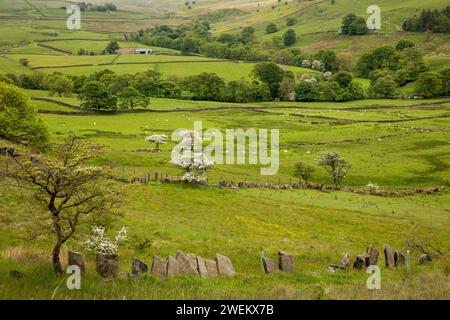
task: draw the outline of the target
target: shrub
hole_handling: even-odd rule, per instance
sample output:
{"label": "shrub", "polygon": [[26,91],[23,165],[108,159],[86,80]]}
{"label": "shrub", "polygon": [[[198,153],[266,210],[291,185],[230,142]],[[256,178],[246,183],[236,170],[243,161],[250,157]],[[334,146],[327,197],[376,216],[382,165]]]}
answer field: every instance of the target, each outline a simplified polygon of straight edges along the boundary
{"label": "shrub", "polygon": [[310,183],[311,179],[312,176],[315,170],[314,167],[306,165],[300,162],[295,165],[295,176],[302,179],[305,183],[307,185]]}
{"label": "shrub", "polygon": [[278,31],[278,28],[275,23],[269,23],[271,24],[267,25],[266,29],[266,33],[269,34],[274,33]]}

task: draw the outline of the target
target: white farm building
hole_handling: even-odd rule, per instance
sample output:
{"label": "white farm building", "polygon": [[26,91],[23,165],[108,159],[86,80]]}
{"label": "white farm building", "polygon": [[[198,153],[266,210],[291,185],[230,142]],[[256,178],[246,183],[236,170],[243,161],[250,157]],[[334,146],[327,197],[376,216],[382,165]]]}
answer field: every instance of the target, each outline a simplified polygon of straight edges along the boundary
{"label": "white farm building", "polygon": [[136,54],[147,55],[151,55],[153,52],[153,50],[149,48],[137,49],[123,48],[125,49],[119,49],[118,52],[120,54],[125,54],[123,55],[130,54]]}

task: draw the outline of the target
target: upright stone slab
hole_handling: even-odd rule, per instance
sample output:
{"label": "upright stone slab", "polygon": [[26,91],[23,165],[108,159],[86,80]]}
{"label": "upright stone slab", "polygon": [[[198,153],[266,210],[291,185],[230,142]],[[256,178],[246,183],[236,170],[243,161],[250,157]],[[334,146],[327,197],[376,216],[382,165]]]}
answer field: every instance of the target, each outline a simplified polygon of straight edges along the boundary
{"label": "upright stone slab", "polygon": [[406,259],[402,252],[398,251],[396,251],[394,256],[395,260],[395,265],[396,267],[400,267],[404,265],[406,260]]}
{"label": "upright stone slab", "polygon": [[369,247],[367,249],[366,268],[372,265],[377,265],[379,254],[378,250],[376,249],[374,245],[369,245]]}
{"label": "upright stone slab", "polygon": [[71,251],[69,251],[68,254],[68,262],[69,266],[74,266],[72,265],[78,266],[83,274],[85,271],[85,262],[83,256],[79,253]]}
{"label": "upright stone slab", "polygon": [[232,264],[232,262],[228,257],[218,254],[216,254],[216,259],[219,275],[228,276],[233,277],[236,273]]}
{"label": "upright stone slab", "polygon": [[132,275],[137,276],[141,275],[147,272],[148,270],[148,266],[142,261],[134,257],[132,261]]}
{"label": "upright stone slab", "polygon": [[119,257],[117,254],[109,255],[97,254],[96,261],[96,270],[99,275],[103,278],[107,279],[114,278],[118,275],[119,267]]}
{"label": "upright stone slab", "polygon": [[176,259],[178,264],[178,270],[179,274],[184,275],[197,275],[199,274],[197,266],[197,257],[194,255],[190,254],[186,254],[180,251],[177,251],[176,255]]}
{"label": "upright stone slab", "polygon": [[155,256],[154,255],[153,260],[151,271],[152,274],[155,275],[163,277],[167,275],[167,260],[163,260],[158,257],[159,256]]}
{"label": "upright stone slab", "polygon": [[205,259],[206,269],[207,267],[207,272],[209,276],[218,276],[219,274],[218,268],[217,266],[217,262],[213,260],[207,259]]}
{"label": "upright stone slab", "polygon": [[179,275],[179,265],[177,259],[176,259],[173,257],[169,256],[166,260],[167,264],[167,268],[166,273],[167,277],[170,277]]}
{"label": "upright stone slab", "polygon": [[422,254],[419,258],[419,264],[421,265],[427,262],[431,262],[432,261],[432,257],[428,254]]}
{"label": "upright stone slab", "polygon": [[276,262],[276,261],[273,260],[265,257],[263,257],[262,260],[265,273],[269,274],[270,273],[274,273],[272,272],[278,271],[278,266]]}
{"label": "upright stone slab", "polygon": [[279,268],[281,271],[288,272],[295,272],[296,267],[295,262],[294,256],[285,252],[278,252],[279,262]]}
{"label": "upright stone slab", "polygon": [[205,260],[202,257],[198,256],[196,257],[197,265],[197,270],[199,275],[203,277],[208,276],[208,272]]}
{"label": "upright stone slab", "polygon": [[389,245],[385,245],[384,248],[384,252],[386,268],[395,268],[395,250],[391,247]]}
{"label": "upright stone slab", "polygon": [[344,270],[348,270],[350,267],[351,261],[350,263],[350,258],[349,254],[346,254],[342,257],[341,262],[341,266]]}
{"label": "upright stone slab", "polygon": [[365,268],[366,264],[366,256],[358,255],[356,258],[354,263],[353,264],[353,269],[360,270],[364,268]]}

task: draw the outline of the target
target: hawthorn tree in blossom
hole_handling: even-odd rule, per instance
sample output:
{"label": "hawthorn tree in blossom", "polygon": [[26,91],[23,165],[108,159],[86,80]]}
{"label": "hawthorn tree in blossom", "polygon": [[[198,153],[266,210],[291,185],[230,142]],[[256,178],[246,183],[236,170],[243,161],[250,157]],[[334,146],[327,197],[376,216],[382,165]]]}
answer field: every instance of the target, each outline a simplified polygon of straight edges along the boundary
{"label": "hawthorn tree in blossom", "polygon": [[214,167],[214,162],[210,159],[201,151],[196,151],[194,144],[195,139],[200,137],[198,131],[189,130],[185,130],[179,133],[183,140],[184,147],[184,151],[182,156],[172,160],[175,165],[186,172],[185,173],[182,178],[182,181],[190,183],[196,183],[200,184],[206,182],[207,178],[207,170]]}
{"label": "hawthorn tree in blossom", "polygon": [[145,139],[146,141],[147,142],[155,145],[153,152],[159,152],[161,151],[160,146],[162,144],[166,144],[168,140],[168,137],[165,135],[153,135],[151,136],[150,136]]}
{"label": "hawthorn tree in blossom", "polygon": [[60,259],[61,248],[76,232],[87,215],[103,215],[112,212],[118,203],[119,197],[122,192],[109,178],[110,171],[109,167],[91,165],[90,163],[102,150],[96,145],[88,144],[75,137],[71,137],[67,142],[56,146],[48,156],[35,158],[14,157],[14,167],[4,175],[16,180],[19,186],[30,189],[34,196],[48,211],[49,219],[55,238],[55,242],[52,252],[52,260],[55,273],[59,275],[63,274],[62,265]]}

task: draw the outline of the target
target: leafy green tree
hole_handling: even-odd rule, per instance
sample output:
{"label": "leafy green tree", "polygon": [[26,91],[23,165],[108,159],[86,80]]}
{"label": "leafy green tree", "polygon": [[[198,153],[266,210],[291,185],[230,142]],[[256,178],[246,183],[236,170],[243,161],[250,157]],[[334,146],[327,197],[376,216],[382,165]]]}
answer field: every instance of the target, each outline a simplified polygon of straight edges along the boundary
{"label": "leafy green tree", "polygon": [[400,87],[410,82],[416,81],[419,75],[420,74],[429,70],[429,69],[425,62],[421,53],[417,49],[413,48],[406,48],[401,51],[399,58],[399,70],[397,70],[395,79]]}
{"label": "leafy green tree", "polygon": [[117,99],[101,82],[95,81],[91,81],[86,84],[82,89],[79,95],[79,99],[81,100],[81,108],[87,110],[108,111],[112,111],[117,110]]}
{"label": "leafy green tree", "polygon": [[283,38],[284,44],[287,48],[288,47],[292,45],[297,41],[297,37],[296,32],[292,29],[288,29],[284,35]]}
{"label": "leafy green tree", "polygon": [[271,23],[267,25],[266,29],[266,33],[269,34],[274,33],[278,31],[278,28],[276,24],[275,23]]}
{"label": "leafy green tree", "polygon": [[319,100],[322,101],[336,101],[339,92],[343,91],[342,90],[337,82],[323,82],[319,84],[320,95]]}
{"label": "leafy green tree", "polygon": [[380,78],[385,77],[393,77],[393,72],[389,70],[385,69],[379,69],[370,73],[369,78],[371,82],[371,85],[374,85],[376,81]]}
{"label": "leafy green tree", "polygon": [[186,88],[192,95],[192,99],[198,100],[220,101],[223,95],[223,92],[225,88],[225,83],[223,79],[213,73],[202,73],[202,74],[194,76],[187,77],[184,82]]}
{"label": "leafy green tree", "polygon": [[395,97],[397,93],[398,86],[396,82],[392,76],[388,75],[386,76],[380,77],[375,80],[375,81],[371,86],[369,90],[369,95],[373,98],[386,98],[390,99]]}
{"label": "leafy green tree", "polygon": [[56,94],[60,97],[62,97],[62,95],[69,95],[73,92],[74,88],[74,84],[73,81],[64,75],[60,74],[52,74],[54,75],[49,75],[46,79],[47,86],[49,90],[51,95],[55,95]]}
{"label": "leafy green tree", "polygon": [[343,18],[341,29],[341,33],[345,35],[360,35],[367,34],[369,30],[368,29],[365,19],[361,17],[359,17],[354,14],[349,14]]}
{"label": "leafy green tree", "polygon": [[146,108],[147,108],[149,103],[149,99],[135,88],[131,86],[128,86],[118,93],[119,105],[122,109],[130,109],[132,110],[137,107]]}
{"label": "leafy green tree", "polygon": [[18,76],[19,84],[20,87],[24,89],[32,90],[36,89],[35,86],[35,85],[31,78],[28,74],[22,74]]}
{"label": "leafy green tree", "polygon": [[17,85],[25,89],[34,90],[43,90],[47,89],[46,83],[45,79],[47,75],[45,73],[38,71],[34,71],[33,73],[29,74],[21,74],[17,79]]}
{"label": "leafy green tree", "polygon": [[236,36],[232,34],[230,34],[222,33],[222,35],[221,33],[217,39],[218,42],[223,43],[234,44],[238,42],[238,40]]}
{"label": "leafy green tree", "polygon": [[87,76],[85,75],[78,76],[74,75],[68,75],[68,78],[71,79],[74,84],[74,88],[73,92],[79,94],[84,85],[87,81]]}
{"label": "leafy green tree", "polygon": [[110,42],[109,42],[105,49],[105,52],[108,54],[115,54],[120,48],[119,43],[116,41],[112,41]]}
{"label": "leafy green tree", "polygon": [[182,54],[199,53],[200,44],[198,39],[191,37],[187,37],[183,39],[180,50],[181,50]]}
{"label": "leafy green tree", "polygon": [[250,86],[249,92],[251,99],[251,101],[258,102],[265,101],[269,101],[272,99],[271,94],[270,88],[269,87],[266,83],[262,83],[252,82]]}
{"label": "leafy green tree", "polygon": [[442,91],[441,89],[442,94],[446,96],[450,95],[450,68],[448,68],[441,70],[439,73],[442,80]]}
{"label": "leafy green tree", "polygon": [[45,147],[49,139],[47,127],[43,121],[38,116],[36,111],[28,102],[28,98],[22,90],[15,86],[4,82],[0,82],[0,137],[13,142],[41,149]]}
{"label": "leafy green tree", "polygon": [[332,81],[334,81],[338,83],[341,88],[346,88],[351,84],[353,80],[353,75],[352,77],[351,73],[345,72],[339,72],[332,76]]}
{"label": "leafy green tree", "polygon": [[4,82],[5,83],[14,85],[15,84],[14,80],[7,76],[8,75],[0,74],[0,82]]}
{"label": "leafy green tree", "polygon": [[134,81],[129,81],[132,82],[134,87],[138,89],[140,92],[146,96],[150,96],[159,97],[160,95],[160,91],[162,79],[162,74],[154,70],[150,70],[145,72],[136,74],[134,77]]}
{"label": "leafy green tree", "polygon": [[368,77],[370,74],[372,72],[379,69],[386,69],[394,71],[398,69],[399,65],[399,54],[394,48],[389,46],[377,48],[370,52],[361,56],[358,60],[356,67],[357,70],[361,76]]}
{"label": "leafy green tree", "polygon": [[250,86],[252,86],[247,81],[241,80],[239,81],[232,81],[227,84],[226,89],[224,95],[224,100],[232,102],[243,103],[252,102],[251,90]]}
{"label": "leafy green tree", "polygon": [[161,81],[159,87],[160,97],[165,97],[174,99],[176,98],[180,98],[182,94],[181,89],[179,84],[173,81]]}
{"label": "leafy green tree", "polygon": [[105,83],[104,82],[105,85],[112,94],[117,96],[123,89],[129,86],[130,86],[134,79],[134,77],[130,75],[114,75],[107,84]]}
{"label": "leafy green tree", "polygon": [[440,95],[442,91],[442,80],[438,74],[430,72],[424,73],[420,75],[416,83],[415,88],[415,94],[422,96],[426,98],[431,98]]}
{"label": "leafy green tree", "polygon": [[297,19],[293,17],[291,17],[286,20],[286,24],[288,27],[297,24]]}
{"label": "leafy green tree", "polygon": [[365,95],[364,94],[364,90],[361,84],[353,82],[344,89],[337,96],[335,100],[335,101],[339,102],[348,101],[360,100],[364,99]]}
{"label": "leafy green tree", "polygon": [[240,41],[244,44],[248,44],[254,41],[255,35],[254,36],[255,31],[253,27],[245,27],[241,32],[240,37]]}
{"label": "leafy green tree", "polygon": [[320,87],[318,83],[305,81],[301,81],[298,85],[296,89],[296,100],[299,101],[307,101],[305,102],[319,101],[321,96],[320,91]]}
{"label": "leafy green tree", "polygon": [[336,71],[338,68],[338,61],[337,56],[335,52],[330,50],[320,50],[315,54],[313,58],[320,61],[324,64],[326,72],[327,71]]}
{"label": "leafy green tree", "polygon": [[270,89],[273,100],[274,99],[279,96],[280,85],[285,75],[285,71],[281,67],[274,63],[268,62],[264,63],[256,64],[251,74],[252,77],[261,81],[267,85]]}
{"label": "leafy green tree", "polygon": [[404,49],[411,48],[415,47],[415,43],[409,40],[400,40],[395,47],[397,51],[403,51]]}

